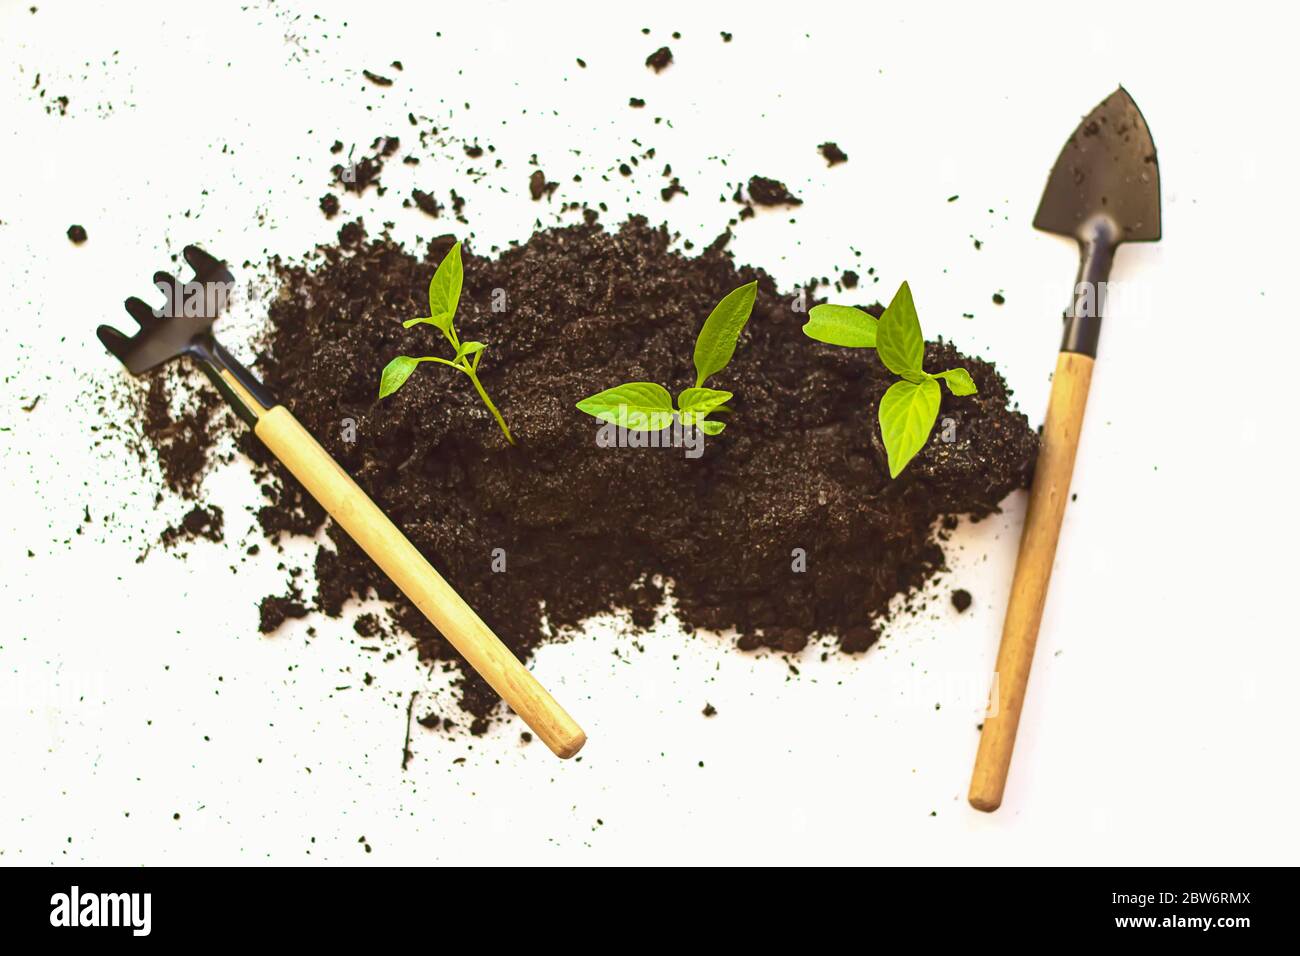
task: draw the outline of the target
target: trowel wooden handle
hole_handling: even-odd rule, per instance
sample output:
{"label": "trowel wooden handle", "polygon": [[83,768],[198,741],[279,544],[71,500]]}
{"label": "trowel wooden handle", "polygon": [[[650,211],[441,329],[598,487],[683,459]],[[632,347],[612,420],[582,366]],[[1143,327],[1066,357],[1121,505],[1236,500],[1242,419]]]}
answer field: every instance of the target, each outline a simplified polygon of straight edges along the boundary
{"label": "trowel wooden handle", "polygon": [[306,429],[281,405],[265,410],[231,377],[226,381],[257,416],[254,432],[260,439],[457,650],[556,755],[565,759],[576,754],[587,740],[584,732],[492,631]]}
{"label": "trowel wooden handle", "polygon": [[991,705],[997,709],[984,721],[968,799],[973,808],[988,812],[996,810],[1002,802],[1035,646],[1046,599],[1090,385],[1094,359],[1079,353],[1061,352],[1057,364],[1011,590],[991,692]]}

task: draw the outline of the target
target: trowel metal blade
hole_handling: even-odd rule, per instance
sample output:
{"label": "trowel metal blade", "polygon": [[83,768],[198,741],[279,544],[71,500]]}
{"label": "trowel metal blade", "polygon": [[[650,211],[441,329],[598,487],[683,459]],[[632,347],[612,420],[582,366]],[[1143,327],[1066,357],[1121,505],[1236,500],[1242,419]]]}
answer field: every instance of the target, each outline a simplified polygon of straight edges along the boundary
{"label": "trowel metal blade", "polygon": [[1100,219],[1110,220],[1114,242],[1158,240],[1161,236],[1160,185],[1156,150],[1145,119],[1127,91],[1120,87],[1087,115],[1063,147],[1052,170],[1033,223],[1038,229],[1087,241]]}

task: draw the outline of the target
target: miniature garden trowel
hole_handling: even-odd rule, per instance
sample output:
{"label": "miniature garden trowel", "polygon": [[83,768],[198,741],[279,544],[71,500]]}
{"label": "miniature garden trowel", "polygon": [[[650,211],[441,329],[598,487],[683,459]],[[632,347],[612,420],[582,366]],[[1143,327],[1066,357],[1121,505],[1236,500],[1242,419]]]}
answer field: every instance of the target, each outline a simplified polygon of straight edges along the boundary
{"label": "miniature garden trowel", "polygon": [[1078,240],[1081,262],[1072,305],[1065,318],[1064,334],[1053,383],[995,670],[990,712],[983,726],[969,794],[970,805],[982,811],[995,811],[1002,802],[1036,640],[1042,616],[1072,474],[1098,342],[1105,289],[1116,248],[1124,241],[1157,241],[1161,235],[1159,177],[1155,148],[1143,115],[1126,91],[1120,87],[1086,117],[1064,146],[1052,170],[1033,223],[1036,228]]}
{"label": "miniature garden trowel", "polygon": [[166,273],[155,273],[154,281],[168,296],[168,306],[156,311],[138,298],[127,299],[125,306],[140,328],[133,337],[104,324],[97,329],[100,340],[134,374],[141,374],[175,357],[187,354],[196,360],[238,414],[273,453],[554,753],[563,758],[575,755],[587,740],[583,731],[388,518],[282,404],[214,338],[211,329],[221,303],[220,293],[234,281],[226,265],[191,245],[183,253],[196,274],[194,282],[182,284]]}

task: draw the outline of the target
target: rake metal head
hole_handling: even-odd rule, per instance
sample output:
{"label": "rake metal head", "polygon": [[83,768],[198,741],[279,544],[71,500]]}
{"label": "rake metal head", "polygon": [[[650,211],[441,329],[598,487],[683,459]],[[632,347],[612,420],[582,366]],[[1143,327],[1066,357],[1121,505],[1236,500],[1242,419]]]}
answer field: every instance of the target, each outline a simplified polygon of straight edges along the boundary
{"label": "rake metal head", "polygon": [[201,354],[210,330],[234,284],[233,276],[225,264],[196,246],[184,247],[183,256],[195,273],[193,281],[182,283],[167,272],[154,273],[154,283],[166,297],[166,303],[160,308],[151,307],[135,296],[125,300],[125,308],[138,324],[138,331],[130,336],[109,325],[100,325],[97,330],[98,339],[136,376],[183,354]]}

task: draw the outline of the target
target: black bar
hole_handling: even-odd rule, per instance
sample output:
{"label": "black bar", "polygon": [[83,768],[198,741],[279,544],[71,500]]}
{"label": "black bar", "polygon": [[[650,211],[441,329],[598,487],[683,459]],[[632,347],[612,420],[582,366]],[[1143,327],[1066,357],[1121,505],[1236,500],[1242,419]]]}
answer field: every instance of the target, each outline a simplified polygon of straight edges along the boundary
{"label": "black bar", "polygon": [[[695,941],[712,926],[729,937],[776,922],[809,940],[855,937],[860,948],[939,936],[965,942],[968,949],[1034,950],[1059,942],[1127,939],[1139,945],[1210,941],[1223,948],[1293,931],[1294,872],[1276,869],[1170,868],[1148,869],[889,869],[826,879],[798,873],[689,877],[673,889],[655,892],[644,875],[594,879],[578,874],[540,879],[496,872],[481,874],[422,873],[376,867],[364,869],[320,868],[0,869],[0,917],[8,935],[76,936],[78,942],[194,939],[205,944],[290,941],[297,953],[305,943],[407,944],[435,950],[468,935],[495,948],[513,925],[543,947],[559,945],[561,936],[624,918],[636,926],[640,946],[646,925],[674,926]],[[116,927],[66,925],[74,885],[83,912],[119,913]],[[116,894],[111,906],[86,903],[88,895]],[[143,935],[145,893],[148,897],[148,935]],[[790,908],[782,915],[775,911],[783,895]],[[544,888],[564,886],[558,897]]]}

